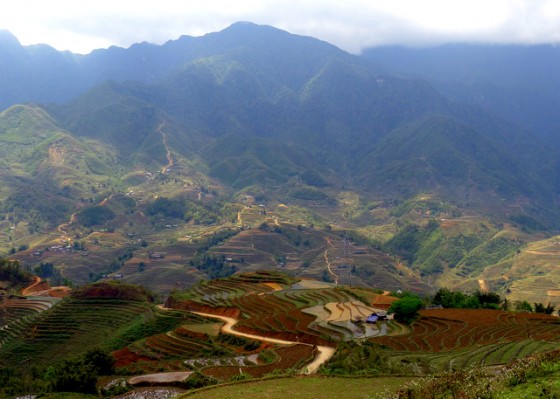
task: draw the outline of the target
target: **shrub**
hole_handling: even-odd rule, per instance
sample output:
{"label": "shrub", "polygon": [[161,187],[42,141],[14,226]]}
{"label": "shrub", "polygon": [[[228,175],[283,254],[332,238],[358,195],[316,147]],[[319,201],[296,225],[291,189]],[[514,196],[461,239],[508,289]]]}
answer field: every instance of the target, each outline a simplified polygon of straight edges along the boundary
{"label": "shrub", "polygon": [[69,392],[96,393],[96,388],[97,378],[101,375],[109,375],[114,373],[114,359],[107,353],[99,349],[95,349],[89,351],[80,358],[71,360],[65,359],[52,366],[48,367],[44,377],[49,384],[50,390],[58,392]]}
{"label": "shrub", "polygon": [[204,375],[199,372],[194,372],[185,382],[181,383],[181,387],[188,389],[194,389],[201,388],[207,386],[216,384],[218,382],[214,378],[210,377]]}
{"label": "shrub", "polygon": [[440,288],[434,296],[433,301],[434,305],[440,305],[445,308],[466,308],[471,309],[484,308],[499,309],[502,301],[498,294],[491,292],[486,293],[478,290],[471,294],[465,294],[459,291],[452,291],[447,288]]}
{"label": "shrub", "polygon": [[387,313],[393,313],[396,320],[406,324],[410,324],[417,316],[419,311],[422,307],[422,302],[419,297],[410,294],[392,303]]}

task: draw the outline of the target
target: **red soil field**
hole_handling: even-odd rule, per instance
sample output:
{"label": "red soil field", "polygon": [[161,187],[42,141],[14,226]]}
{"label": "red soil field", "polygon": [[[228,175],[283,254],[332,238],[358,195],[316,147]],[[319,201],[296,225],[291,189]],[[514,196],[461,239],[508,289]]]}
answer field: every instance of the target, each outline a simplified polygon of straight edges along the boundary
{"label": "red soil field", "polygon": [[122,367],[130,365],[130,364],[142,361],[153,361],[153,359],[146,357],[140,356],[134,352],[130,351],[128,347],[121,349],[113,352],[112,355],[115,360],[115,367]]}
{"label": "red soil field", "polygon": [[371,306],[375,308],[386,309],[390,307],[392,303],[399,299],[397,298],[392,296],[386,295],[378,295],[377,297],[373,299]]}
{"label": "red soil field", "polygon": [[496,310],[480,309],[435,309],[420,311],[420,318],[412,324],[413,331],[410,335],[375,337],[372,341],[386,345],[396,350],[437,352],[457,349],[474,345],[491,344],[503,341],[520,341],[528,338],[538,340],[555,341],[560,339],[560,326],[558,318],[549,315],[529,313],[513,313]]}
{"label": "red soil field", "polygon": [[214,314],[224,316],[235,318],[238,319],[241,313],[240,309],[229,307],[212,307],[207,305],[203,305],[199,303],[191,301],[175,301],[170,297],[166,303],[166,307],[175,309]]}

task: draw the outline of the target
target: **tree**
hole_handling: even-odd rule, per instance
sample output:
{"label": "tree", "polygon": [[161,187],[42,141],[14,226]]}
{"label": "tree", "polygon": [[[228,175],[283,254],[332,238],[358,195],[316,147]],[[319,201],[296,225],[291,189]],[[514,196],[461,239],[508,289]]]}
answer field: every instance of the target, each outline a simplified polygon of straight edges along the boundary
{"label": "tree", "polygon": [[533,310],[531,305],[525,300],[523,301],[517,302],[516,306],[516,310],[519,311],[528,312],[532,312]]}
{"label": "tree", "polygon": [[545,309],[545,306],[541,303],[534,303],[535,313],[544,313]]}
{"label": "tree", "polygon": [[112,375],[115,371],[114,369],[115,359],[108,353],[101,349],[92,349],[85,353],[84,358],[84,363],[87,365],[92,367],[93,371],[96,375],[103,376]]}
{"label": "tree", "polygon": [[501,301],[501,297],[497,293],[493,292],[483,292],[477,289],[473,295],[477,297],[480,303],[481,307],[488,308],[499,309]]}
{"label": "tree", "polygon": [[549,302],[546,307],[541,303],[534,303],[535,308],[535,312],[537,313],[552,314],[554,311],[554,305],[551,305]]}
{"label": "tree", "polygon": [[434,296],[433,303],[436,305],[440,305],[446,308],[486,308],[499,309],[502,302],[500,297],[498,294],[491,292],[482,292],[478,290],[471,294],[465,294],[459,291],[452,291],[447,288],[440,288]]}
{"label": "tree", "polygon": [[65,359],[47,368],[44,378],[49,384],[50,390],[58,392],[72,392],[95,393],[97,378],[102,375],[110,375],[114,373],[114,359],[107,353],[100,349],[92,349],[87,352],[81,357],[77,359]]}
{"label": "tree", "polygon": [[440,305],[445,308],[449,308],[453,307],[454,299],[454,293],[450,290],[447,288],[442,288],[437,291],[435,295],[434,294],[433,304],[438,305]]}
{"label": "tree", "polygon": [[410,324],[417,316],[419,311],[422,307],[422,302],[419,297],[410,294],[392,303],[391,307],[389,308],[388,313],[394,314],[394,318],[398,321],[406,324]]}

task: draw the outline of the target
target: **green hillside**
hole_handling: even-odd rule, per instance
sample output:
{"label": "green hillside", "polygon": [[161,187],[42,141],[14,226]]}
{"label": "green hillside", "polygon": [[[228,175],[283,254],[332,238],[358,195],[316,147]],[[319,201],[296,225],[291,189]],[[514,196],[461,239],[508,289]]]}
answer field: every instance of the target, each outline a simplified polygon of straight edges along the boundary
{"label": "green hillside", "polygon": [[[146,285],[164,295],[207,278],[258,269],[286,270],[295,275],[365,286],[428,293],[445,284],[472,290],[487,280],[503,293],[519,299],[516,287],[538,285],[533,274],[515,276],[515,281],[504,278],[525,243],[539,242],[554,232],[560,218],[556,206],[555,166],[556,149],[522,127],[475,106],[452,102],[426,81],[392,74],[326,43],[254,24],[237,24],[221,32],[199,38],[184,38],[159,48],[173,64],[157,67],[157,78],[123,82],[120,77],[98,85],[63,104],[13,106],[0,114],[1,189],[0,252],[19,260],[31,269],[43,263],[53,264],[61,278],[81,285],[108,276]],[[96,65],[110,59],[112,54],[103,53]],[[158,209],[167,200],[169,209]]]}

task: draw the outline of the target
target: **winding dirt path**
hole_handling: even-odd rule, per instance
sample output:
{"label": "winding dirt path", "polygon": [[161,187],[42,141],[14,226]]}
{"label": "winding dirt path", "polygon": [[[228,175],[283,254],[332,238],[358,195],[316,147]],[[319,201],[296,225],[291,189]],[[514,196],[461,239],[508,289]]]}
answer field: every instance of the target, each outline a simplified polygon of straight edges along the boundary
{"label": "winding dirt path", "polygon": [[34,280],[32,284],[23,289],[21,293],[23,296],[27,296],[34,292],[33,290],[36,286],[40,284],[42,280],[40,277],[36,276],[33,277]]}
{"label": "winding dirt path", "polygon": [[[65,240],[70,241],[72,240],[69,234],[66,230],[71,225],[76,221],[76,215],[82,210],[78,210],[71,215],[69,221],[59,225],[57,229],[60,234],[61,232],[61,238]],[[116,194],[114,192],[107,197],[106,197],[97,205],[100,206],[105,206],[110,199]]]}
{"label": "winding dirt path", "polygon": [[69,233],[66,230],[71,224],[75,222],[76,216],[79,211],[77,211],[71,215],[69,221],[59,225],[57,229],[60,234],[61,232],[62,239],[70,241]]}
{"label": "winding dirt path", "polygon": [[[225,323],[221,328],[222,332],[229,334],[256,340],[284,345],[299,344],[312,346],[313,345],[298,342],[279,339],[251,334],[240,332],[233,329],[233,325],[237,324],[238,320],[230,317],[200,312],[191,312],[201,316],[219,319]],[[334,354],[335,348],[324,346],[317,346],[317,350],[318,352],[315,358],[301,370],[301,374],[311,374],[316,372],[320,366],[330,359]]]}
{"label": "winding dirt path", "polygon": [[[328,272],[333,276],[335,284],[338,286],[339,282],[339,280],[338,275],[333,272],[331,268],[331,264],[328,257],[328,248],[327,248],[324,253],[325,263],[326,261]],[[328,246],[332,247],[333,246],[331,241],[328,237],[324,239],[327,241]]]}
{"label": "winding dirt path", "polygon": [[161,129],[165,126],[165,122],[162,122],[159,126],[157,130],[161,135],[163,139],[163,143],[166,150],[166,155],[168,162],[168,164],[162,168],[161,173],[165,174],[168,169],[174,166],[174,162],[171,155],[171,152],[168,146],[166,134]]}
{"label": "winding dirt path", "polygon": [[103,206],[107,204],[107,202],[115,195],[114,193],[110,195],[102,200],[98,205],[99,206]]}

